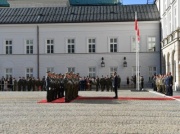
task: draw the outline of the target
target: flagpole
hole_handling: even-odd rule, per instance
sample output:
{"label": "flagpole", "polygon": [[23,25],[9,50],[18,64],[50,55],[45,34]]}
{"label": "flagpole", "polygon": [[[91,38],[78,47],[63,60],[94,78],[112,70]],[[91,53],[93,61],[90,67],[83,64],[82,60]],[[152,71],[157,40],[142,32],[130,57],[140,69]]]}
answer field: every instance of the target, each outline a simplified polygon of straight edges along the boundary
{"label": "flagpole", "polygon": [[139,32],[138,30],[139,30],[137,22],[137,12],[135,12],[135,30],[136,44],[136,90],[140,90],[139,85],[139,77],[140,79],[139,74],[139,34],[138,36]]}

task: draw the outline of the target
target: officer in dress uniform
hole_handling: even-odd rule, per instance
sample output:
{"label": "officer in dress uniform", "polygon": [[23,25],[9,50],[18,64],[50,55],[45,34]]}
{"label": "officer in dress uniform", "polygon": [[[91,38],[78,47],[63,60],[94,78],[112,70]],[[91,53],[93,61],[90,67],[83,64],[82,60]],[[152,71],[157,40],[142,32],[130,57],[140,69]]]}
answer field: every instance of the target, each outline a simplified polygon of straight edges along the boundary
{"label": "officer in dress uniform", "polygon": [[47,101],[50,102],[52,101],[51,96],[51,91],[50,93],[51,89],[50,74],[51,76],[50,72],[47,72],[47,75],[45,81],[46,81],[46,85],[47,97]]}
{"label": "officer in dress uniform", "polygon": [[118,97],[118,90],[117,92],[118,84],[118,79],[117,74],[118,73],[114,72],[114,85],[115,97],[113,98],[117,99]]}

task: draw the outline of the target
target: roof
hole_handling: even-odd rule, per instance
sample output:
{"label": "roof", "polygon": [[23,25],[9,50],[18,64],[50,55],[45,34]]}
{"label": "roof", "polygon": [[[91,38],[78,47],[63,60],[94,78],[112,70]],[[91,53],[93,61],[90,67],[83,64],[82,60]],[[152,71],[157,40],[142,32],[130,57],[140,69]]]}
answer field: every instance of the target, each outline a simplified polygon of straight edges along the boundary
{"label": "roof", "polygon": [[69,0],[70,5],[115,5],[120,4],[120,1],[118,0],[102,0],[104,1],[100,0]]}
{"label": "roof", "polygon": [[10,6],[8,2],[6,1],[8,0],[0,0],[0,7],[9,7]]}
{"label": "roof", "polygon": [[0,24],[23,24],[44,23],[79,23],[100,22],[123,22],[134,21],[135,17],[135,11],[137,12],[138,16],[138,21],[157,21],[160,19],[159,12],[156,5],[155,4],[149,5],[150,4],[146,4],[144,5],[125,5],[103,6],[81,6],[59,7],[45,7],[23,8],[0,8]]}

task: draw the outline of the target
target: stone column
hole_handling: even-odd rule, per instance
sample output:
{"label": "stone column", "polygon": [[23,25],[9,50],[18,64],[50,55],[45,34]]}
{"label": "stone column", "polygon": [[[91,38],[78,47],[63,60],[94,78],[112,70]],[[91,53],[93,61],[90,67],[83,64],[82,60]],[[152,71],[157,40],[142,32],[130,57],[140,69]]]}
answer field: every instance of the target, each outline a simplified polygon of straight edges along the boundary
{"label": "stone column", "polygon": [[176,91],[180,91],[180,46],[179,48],[180,44],[180,29],[176,31],[175,36],[176,40],[177,40],[175,44],[176,44],[176,50],[175,50],[177,54],[176,59],[177,63],[176,61],[177,64],[176,65],[176,76],[175,89]]}

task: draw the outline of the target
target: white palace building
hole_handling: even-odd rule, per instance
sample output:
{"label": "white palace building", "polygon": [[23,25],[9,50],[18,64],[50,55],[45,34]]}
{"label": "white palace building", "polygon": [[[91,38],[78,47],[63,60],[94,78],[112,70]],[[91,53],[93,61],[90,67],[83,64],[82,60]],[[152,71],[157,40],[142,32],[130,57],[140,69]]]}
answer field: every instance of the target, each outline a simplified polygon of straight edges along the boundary
{"label": "white palace building", "polygon": [[[48,70],[58,73],[63,73],[71,71],[78,73],[82,76],[98,77],[110,75],[115,71],[120,75],[122,82],[126,82],[126,78],[136,74],[136,50],[134,22],[135,18],[135,12],[137,12],[138,22],[140,33],[140,75],[144,76],[145,82],[149,82],[153,74],[161,73],[161,49],[163,52],[163,56],[170,61],[166,63],[166,69],[173,72],[171,65],[174,60],[178,61],[179,50],[177,38],[179,33],[178,29],[173,27],[173,31],[167,31],[163,36],[163,40],[161,44],[160,23],[160,16],[157,4],[129,5],[122,5],[118,5],[78,6],[54,7],[5,8],[0,8],[0,77],[7,77],[11,75],[16,78],[30,76],[42,78]],[[176,66],[177,76],[179,75],[178,62],[172,66]],[[175,82],[180,81],[178,76]],[[178,7],[176,12],[178,14]],[[161,16],[165,14],[162,12]]]}
{"label": "white palace building", "polygon": [[162,68],[162,73],[164,73],[171,72],[174,77],[174,89],[176,90],[180,90],[180,1],[178,0],[156,0],[156,3],[160,12],[161,30],[161,54],[162,54],[161,58]]}

